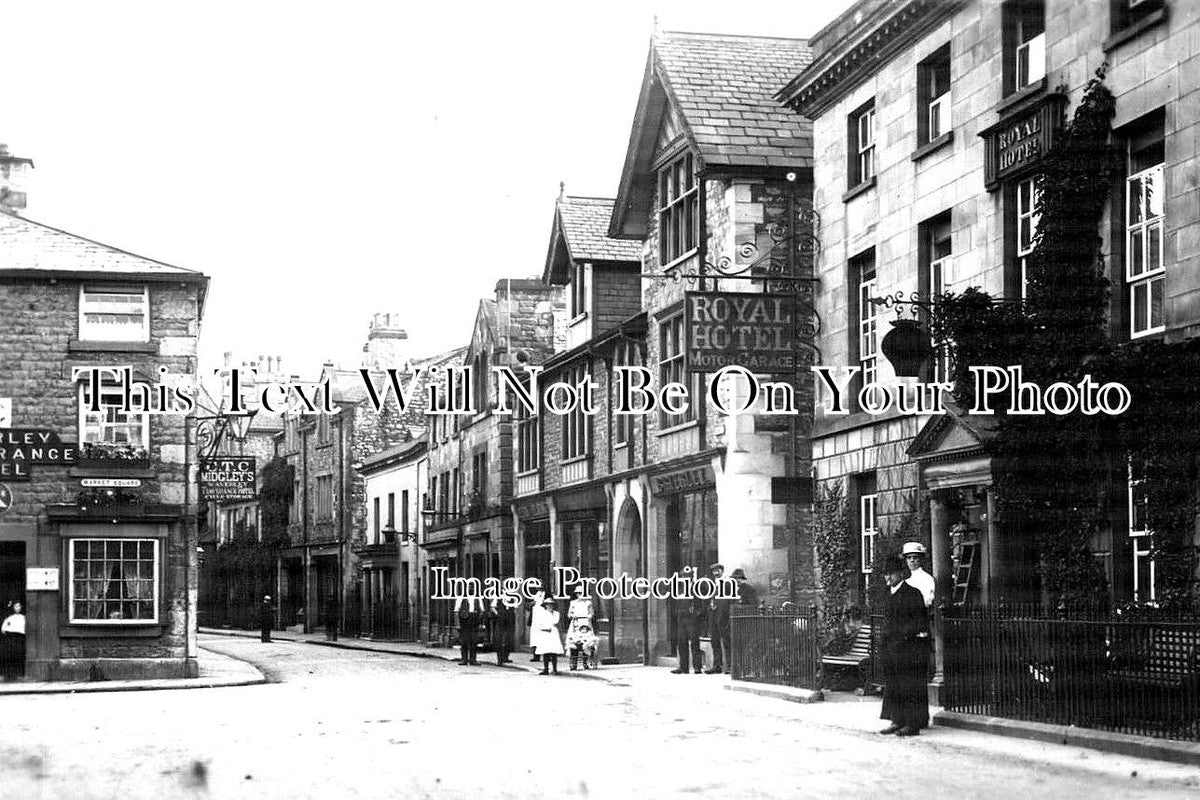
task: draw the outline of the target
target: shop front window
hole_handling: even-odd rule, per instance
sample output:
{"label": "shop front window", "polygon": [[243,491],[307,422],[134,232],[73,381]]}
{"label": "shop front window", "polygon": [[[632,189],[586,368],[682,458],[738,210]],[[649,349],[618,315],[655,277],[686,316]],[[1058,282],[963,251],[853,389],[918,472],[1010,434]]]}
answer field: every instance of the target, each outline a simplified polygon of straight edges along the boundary
{"label": "shop front window", "polygon": [[159,574],[159,542],[153,539],[128,539],[91,538],[70,540],[70,595],[69,606],[71,623],[88,624],[113,624],[154,623],[158,622]]}

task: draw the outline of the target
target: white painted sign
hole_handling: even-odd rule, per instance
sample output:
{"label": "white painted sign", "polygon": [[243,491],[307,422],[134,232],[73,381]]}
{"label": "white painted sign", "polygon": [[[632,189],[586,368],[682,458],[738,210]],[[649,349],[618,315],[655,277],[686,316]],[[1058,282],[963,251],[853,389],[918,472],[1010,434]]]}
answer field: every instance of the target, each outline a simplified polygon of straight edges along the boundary
{"label": "white painted sign", "polygon": [[59,591],[59,568],[26,568],[26,591]]}
{"label": "white painted sign", "polygon": [[82,487],[87,488],[135,488],[142,486],[142,480],[133,478],[86,478],[81,480]]}
{"label": "white painted sign", "polygon": [[0,397],[0,428],[12,428],[12,398]]}

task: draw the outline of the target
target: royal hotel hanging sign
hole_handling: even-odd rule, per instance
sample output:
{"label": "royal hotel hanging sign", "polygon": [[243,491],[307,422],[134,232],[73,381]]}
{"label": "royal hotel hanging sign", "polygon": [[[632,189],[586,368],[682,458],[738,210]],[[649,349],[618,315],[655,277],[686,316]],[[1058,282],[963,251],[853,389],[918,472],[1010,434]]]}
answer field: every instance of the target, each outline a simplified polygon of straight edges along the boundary
{"label": "royal hotel hanging sign", "polygon": [[740,366],[758,374],[791,375],[796,367],[798,330],[795,298],[790,295],[718,292],[686,292],[685,333],[686,370],[690,373],[713,373],[727,366]]}
{"label": "royal hotel hanging sign", "polygon": [[991,192],[1004,181],[1034,171],[1043,156],[1050,148],[1061,124],[1065,96],[1053,92],[1045,96],[1034,105],[1025,107],[980,132],[985,141],[985,188]]}

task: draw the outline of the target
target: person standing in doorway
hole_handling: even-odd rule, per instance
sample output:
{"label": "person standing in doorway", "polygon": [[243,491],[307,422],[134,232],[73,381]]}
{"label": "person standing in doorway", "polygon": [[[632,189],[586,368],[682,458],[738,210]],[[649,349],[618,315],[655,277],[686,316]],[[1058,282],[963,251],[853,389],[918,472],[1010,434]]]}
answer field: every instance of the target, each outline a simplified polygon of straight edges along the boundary
{"label": "person standing in doorway", "polygon": [[[706,670],[707,674],[717,674],[730,671],[730,610],[733,600],[713,598],[709,602],[708,619],[710,640],[713,656],[711,669]],[[710,575],[714,581],[719,582],[725,572],[722,564],[717,563],[710,566]]]}
{"label": "person standing in doorway", "polygon": [[932,606],[936,591],[936,581],[923,567],[923,562],[927,552],[923,543],[909,541],[903,545],[902,554],[910,573],[906,582],[921,592],[927,610]]}
{"label": "person standing in doorway", "polygon": [[21,600],[11,600],[8,605],[8,613],[0,625],[0,670],[4,681],[11,681],[21,676],[24,670],[26,621]]}
{"label": "person standing in doorway", "polygon": [[905,582],[907,570],[900,558],[893,555],[884,560],[884,575],[889,591],[885,599],[881,651],[881,662],[884,691],[881,719],[890,720],[890,725],[879,732],[885,735],[914,736],[929,723],[927,684],[930,640],[928,614],[920,591]]}

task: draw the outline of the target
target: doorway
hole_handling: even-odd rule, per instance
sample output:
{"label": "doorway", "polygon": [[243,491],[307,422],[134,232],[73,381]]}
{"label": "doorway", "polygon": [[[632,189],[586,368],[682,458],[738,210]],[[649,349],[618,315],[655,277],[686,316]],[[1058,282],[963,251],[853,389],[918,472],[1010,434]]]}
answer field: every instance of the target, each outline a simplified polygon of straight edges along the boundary
{"label": "doorway", "polygon": [[[22,606],[23,612],[27,614],[25,571],[25,542],[0,542],[0,618],[6,618],[12,613],[11,604],[18,601]],[[0,669],[6,679],[23,677],[25,670],[25,634],[4,633],[0,638]]]}

